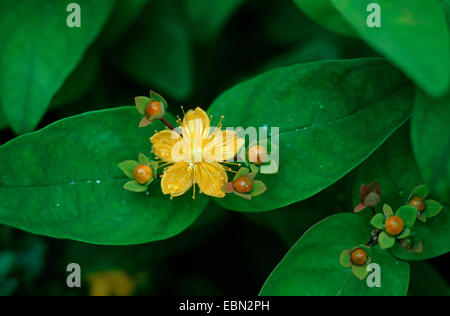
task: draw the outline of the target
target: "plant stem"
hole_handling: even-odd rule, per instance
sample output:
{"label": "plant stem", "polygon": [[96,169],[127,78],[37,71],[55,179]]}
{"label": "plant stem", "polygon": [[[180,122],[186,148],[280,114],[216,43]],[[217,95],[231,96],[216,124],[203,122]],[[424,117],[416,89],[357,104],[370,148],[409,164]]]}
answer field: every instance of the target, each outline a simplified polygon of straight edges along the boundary
{"label": "plant stem", "polygon": [[169,129],[173,130],[175,129],[165,118],[161,118],[161,120]]}

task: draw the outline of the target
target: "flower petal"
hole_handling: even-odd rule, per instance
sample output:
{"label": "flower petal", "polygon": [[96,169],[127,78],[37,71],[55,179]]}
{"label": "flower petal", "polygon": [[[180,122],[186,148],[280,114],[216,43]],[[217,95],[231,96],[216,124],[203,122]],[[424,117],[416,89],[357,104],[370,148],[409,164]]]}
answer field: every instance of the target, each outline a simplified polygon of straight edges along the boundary
{"label": "flower petal", "polygon": [[194,169],[194,180],[199,186],[201,193],[211,196],[220,198],[225,197],[225,192],[223,192],[222,188],[228,181],[228,177],[226,172],[223,166],[218,163],[213,163],[204,162],[200,163],[196,163]]}
{"label": "flower petal", "polygon": [[152,152],[161,159],[168,162],[180,161],[184,155],[183,144],[183,139],[180,134],[174,131],[170,130],[164,130],[155,134],[149,139],[152,144]]}
{"label": "flower petal", "polygon": [[194,110],[189,110],[185,115],[183,121],[183,136],[187,133],[190,135],[199,135],[205,138],[209,132],[210,124],[210,119],[205,111],[198,107]]}
{"label": "flower petal", "polygon": [[229,160],[233,159],[244,144],[245,140],[238,137],[237,133],[235,131],[227,130],[220,130],[216,129],[208,138],[205,142],[206,144],[204,145],[203,154],[204,159],[208,162],[220,162]]}
{"label": "flower petal", "polygon": [[188,163],[184,162],[179,162],[165,169],[162,178],[161,183],[161,187],[163,194],[169,194],[173,197],[182,195],[183,194],[192,187],[193,181],[193,172]]}

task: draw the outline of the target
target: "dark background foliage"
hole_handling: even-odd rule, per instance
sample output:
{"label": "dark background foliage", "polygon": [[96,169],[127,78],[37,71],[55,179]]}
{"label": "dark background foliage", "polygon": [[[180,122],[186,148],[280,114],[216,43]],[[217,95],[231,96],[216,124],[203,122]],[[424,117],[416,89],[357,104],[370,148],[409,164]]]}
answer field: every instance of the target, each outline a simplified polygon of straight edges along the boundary
{"label": "dark background foliage", "polygon": [[[215,37],[204,33],[189,16],[185,1],[165,1],[166,5],[150,0],[127,22],[121,13],[125,1],[119,2],[99,37],[89,48],[80,64],[54,98],[48,111],[40,123],[39,128],[66,117],[88,111],[133,104],[133,96],[147,95],[150,87],[166,96],[171,105],[169,109],[172,114],[180,114],[179,104],[189,108],[199,105],[206,107],[221,93],[238,82],[275,67],[318,60],[372,57],[379,55],[361,40],[337,34],[323,28],[301,13],[290,0],[249,0],[239,7]],[[279,210],[257,214],[248,214],[226,211],[211,202],[196,223],[185,232],[169,240],[136,246],[95,246],[68,240],[59,240],[33,235],[10,227],[0,226],[0,295],[62,294],[67,295],[89,294],[90,284],[87,275],[98,272],[120,269],[139,284],[130,294],[213,295],[256,295],[272,270],[298,238],[311,226],[331,214],[351,211],[353,207],[351,180],[357,174],[358,169],[314,197]],[[450,276],[446,255],[412,266],[411,294],[429,294],[429,287],[423,286],[423,270],[449,282]],[[157,67],[155,48],[162,44],[173,57],[169,73],[162,67],[144,78],[137,73],[140,67]],[[65,285],[66,265],[71,262],[81,263],[84,279],[82,289],[68,289]],[[180,28],[179,41],[188,41],[184,48],[174,43],[165,43],[163,23]],[[15,137],[11,130],[3,129],[0,133],[0,145]],[[166,80],[180,79],[171,89],[158,81],[162,76]],[[160,11],[154,10],[154,5],[160,7]]]}

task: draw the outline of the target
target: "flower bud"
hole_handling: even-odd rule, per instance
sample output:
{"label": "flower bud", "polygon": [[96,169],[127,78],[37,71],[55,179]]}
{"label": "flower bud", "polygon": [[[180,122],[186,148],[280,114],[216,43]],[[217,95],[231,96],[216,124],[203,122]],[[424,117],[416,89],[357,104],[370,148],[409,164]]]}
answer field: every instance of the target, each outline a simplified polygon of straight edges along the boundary
{"label": "flower bud", "polygon": [[351,253],[351,257],[352,261],[355,265],[362,266],[365,264],[366,264],[368,256],[366,252],[360,248],[357,249],[356,249]]}
{"label": "flower bud", "polygon": [[137,182],[141,184],[145,184],[147,183],[153,178],[154,174],[152,169],[147,165],[138,165],[133,171],[133,175]]}
{"label": "flower bud", "polygon": [[409,205],[413,206],[417,208],[418,212],[422,212],[423,211],[425,207],[425,203],[422,197],[416,196],[410,200]]}
{"label": "flower bud", "polygon": [[404,229],[405,225],[403,219],[397,216],[391,216],[385,221],[386,232],[392,236],[396,236],[402,233]]}
{"label": "flower bud", "polygon": [[260,165],[267,161],[268,156],[267,153],[266,149],[262,146],[258,145],[255,145],[250,148],[248,152],[248,160],[252,163],[256,165]]}
{"label": "flower bud", "polygon": [[239,178],[234,182],[234,184],[235,190],[239,193],[248,193],[252,191],[253,185],[251,178],[250,180],[247,176],[243,176]]}

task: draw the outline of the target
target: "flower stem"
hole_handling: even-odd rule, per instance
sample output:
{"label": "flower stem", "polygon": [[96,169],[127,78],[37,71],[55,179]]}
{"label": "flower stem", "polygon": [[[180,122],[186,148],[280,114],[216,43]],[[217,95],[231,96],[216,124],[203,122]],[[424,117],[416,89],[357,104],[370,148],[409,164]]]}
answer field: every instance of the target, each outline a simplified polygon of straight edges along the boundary
{"label": "flower stem", "polygon": [[174,130],[173,124],[172,126],[165,118],[161,118],[161,120],[169,129]]}

